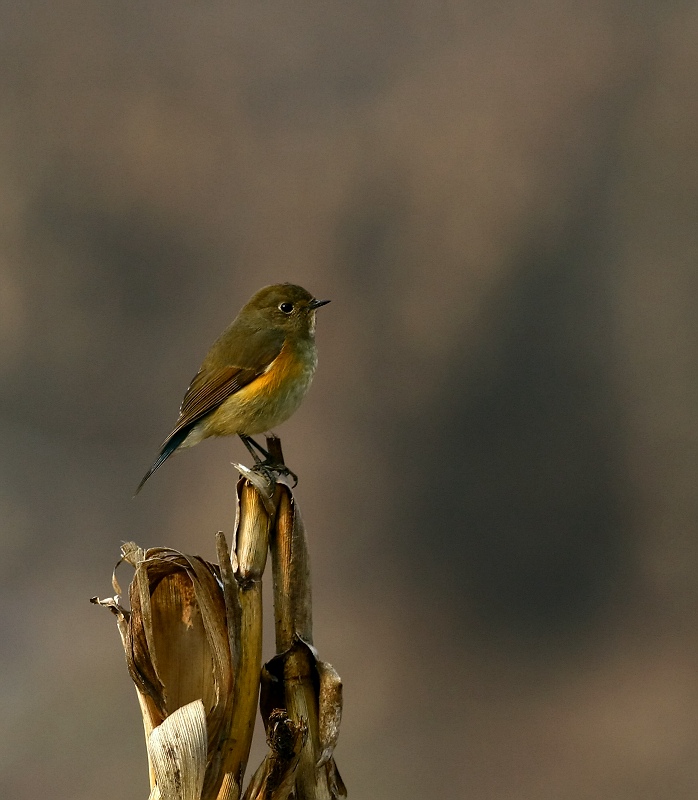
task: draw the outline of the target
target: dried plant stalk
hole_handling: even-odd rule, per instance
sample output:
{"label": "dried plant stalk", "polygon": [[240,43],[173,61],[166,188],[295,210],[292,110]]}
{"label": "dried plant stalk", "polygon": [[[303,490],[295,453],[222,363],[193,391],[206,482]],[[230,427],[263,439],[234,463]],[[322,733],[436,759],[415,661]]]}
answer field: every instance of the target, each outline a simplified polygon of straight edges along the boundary
{"label": "dried plant stalk", "polygon": [[[330,665],[319,661],[313,647],[309,560],[303,524],[289,488],[276,482],[269,470],[251,471],[237,464],[242,476],[237,485],[237,516],[232,556],[222,532],[215,537],[219,565],[166,548],[143,549],[131,542],[122,547],[122,559],[136,569],[129,589],[130,611],[120,605],[120,588],[114,577],[115,598],[92,601],[109,608],[116,616],[130,674],[138,691],[148,749],[151,787],[150,800],[239,800],[249,755],[258,699],[271,750],[249,784],[244,800],[335,800],[347,794],[332,757],[341,718],[341,680]],[[277,656],[262,669],[262,579],[271,540]],[[283,473],[283,457],[278,439],[268,437],[267,444]]]}
{"label": "dried plant stalk", "polygon": [[231,730],[233,741],[224,779],[217,800],[229,800],[239,797],[252,739],[259,693],[262,658],[262,576],[266,565],[271,519],[267,509],[270,499],[273,507],[274,487],[269,483],[254,487],[247,478],[241,478],[237,485],[238,508],[235,541],[235,557],[233,566],[239,611],[239,625],[235,633],[237,661],[235,700]]}
{"label": "dried plant stalk", "polygon": [[[295,779],[295,796],[300,800],[336,800],[347,795],[332,755],[337,740],[342,707],[341,680],[331,666],[319,660],[313,646],[312,629],[312,606],[309,557],[303,521],[288,486],[279,486],[280,494],[271,544],[274,590],[275,627],[277,656],[266,665],[263,673],[261,707],[267,730],[271,716],[275,708],[286,708],[289,716],[296,724],[306,722],[309,735],[301,751]],[[279,440],[267,439],[268,449],[283,463]]]}

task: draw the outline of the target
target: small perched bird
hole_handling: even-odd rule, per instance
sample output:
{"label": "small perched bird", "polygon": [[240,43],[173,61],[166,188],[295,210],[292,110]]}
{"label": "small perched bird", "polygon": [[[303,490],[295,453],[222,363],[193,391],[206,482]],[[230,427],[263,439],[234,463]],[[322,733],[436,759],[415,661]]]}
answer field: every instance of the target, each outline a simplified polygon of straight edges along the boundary
{"label": "small perched bird", "polygon": [[317,362],[315,339],[315,311],[330,300],[317,300],[302,287],[286,283],[263,287],[249,300],[232,323],[213,344],[185,394],[176,425],[163,444],[159,455],[138,486],[136,495],[148,479],[174,451],[181,447],[190,447],[211,436],[239,435],[252,455],[257,459],[253,446],[264,455],[268,455],[250,436],[270,430],[289,418],[299,406],[311,383]]}

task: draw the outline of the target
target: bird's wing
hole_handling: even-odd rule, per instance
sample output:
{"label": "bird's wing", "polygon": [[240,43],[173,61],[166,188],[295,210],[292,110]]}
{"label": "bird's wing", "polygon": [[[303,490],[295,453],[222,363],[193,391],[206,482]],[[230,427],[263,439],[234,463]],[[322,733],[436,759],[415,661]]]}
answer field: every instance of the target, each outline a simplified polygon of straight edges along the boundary
{"label": "bird's wing", "polygon": [[177,422],[171,436],[186,427],[190,426],[215,409],[230,396],[251,382],[265,371],[268,364],[255,368],[244,368],[233,366],[227,366],[212,370],[200,370],[192,381],[184,397]]}
{"label": "bird's wing", "polygon": [[[208,356],[193,379],[183,399],[178,420],[167,441],[183,429],[192,427],[196,422],[214,410],[230,396],[250,383],[265,372],[281,351],[285,339],[279,332],[259,329],[245,336],[244,346],[237,351],[236,364],[213,362]],[[224,343],[227,336],[235,331],[231,328],[223,334],[219,342]]]}

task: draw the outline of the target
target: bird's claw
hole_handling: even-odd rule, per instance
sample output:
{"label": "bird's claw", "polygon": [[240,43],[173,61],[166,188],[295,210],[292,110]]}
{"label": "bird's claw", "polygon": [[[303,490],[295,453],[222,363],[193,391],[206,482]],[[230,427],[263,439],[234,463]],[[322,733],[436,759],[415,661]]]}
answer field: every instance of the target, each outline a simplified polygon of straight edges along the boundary
{"label": "bird's claw", "polygon": [[269,480],[275,480],[277,475],[289,477],[293,479],[293,486],[290,488],[295,488],[298,483],[298,477],[294,472],[284,465],[269,461],[268,459],[255,464],[252,470],[261,473]]}

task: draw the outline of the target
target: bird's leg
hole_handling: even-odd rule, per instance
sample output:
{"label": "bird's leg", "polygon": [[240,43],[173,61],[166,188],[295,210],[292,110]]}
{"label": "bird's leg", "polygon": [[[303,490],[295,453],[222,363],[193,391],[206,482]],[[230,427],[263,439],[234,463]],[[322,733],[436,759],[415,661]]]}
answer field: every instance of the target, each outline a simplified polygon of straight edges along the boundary
{"label": "bird's leg", "polygon": [[262,463],[255,449],[264,457],[265,461],[270,461],[270,455],[268,451],[263,448],[251,437],[243,434],[239,434],[240,438],[257,464]]}
{"label": "bird's leg", "polygon": [[[251,437],[240,433],[239,436],[256,463],[254,469],[263,472],[277,472],[292,477],[294,482],[294,489],[298,482],[297,475],[282,463],[278,463],[272,455],[262,447]],[[256,451],[258,451],[264,458],[262,461]]]}

